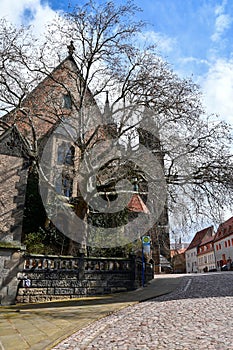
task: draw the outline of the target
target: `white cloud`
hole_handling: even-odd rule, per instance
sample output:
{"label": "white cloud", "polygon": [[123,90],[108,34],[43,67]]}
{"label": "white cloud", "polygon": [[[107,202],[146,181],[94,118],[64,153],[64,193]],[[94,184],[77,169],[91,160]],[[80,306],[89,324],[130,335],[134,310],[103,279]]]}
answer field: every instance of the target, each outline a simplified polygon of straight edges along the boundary
{"label": "white cloud", "polygon": [[211,40],[215,42],[220,40],[222,35],[223,35],[224,31],[228,29],[230,26],[232,22],[232,18],[229,15],[225,14],[221,14],[216,18],[215,25],[215,31],[213,35],[211,36]]}
{"label": "white cloud", "polygon": [[203,89],[204,95],[204,102],[209,113],[217,113],[224,120],[232,124],[233,124],[233,59],[228,61],[227,60],[219,59],[211,67],[206,75],[203,79],[201,84]]}
{"label": "white cloud", "polygon": [[215,42],[219,41],[224,33],[231,25],[232,21],[232,17],[227,14],[224,14],[225,8],[225,7],[227,4],[227,0],[223,0],[222,4],[221,5],[216,7],[215,12],[216,16],[215,25],[215,31],[211,37],[211,40]]}
{"label": "white cloud", "polygon": [[215,14],[218,15],[222,14],[223,12],[224,14],[225,7],[227,4],[227,0],[223,0],[222,4],[217,6],[215,10]]}
{"label": "white cloud", "polygon": [[19,26],[25,24],[32,25],[35,33],[39,36],[44,32],[46,24],[52,20],[56,16],[56,12],[51,9],[48,4],[42,4],[40,0],[0,0],[0,17],[5,18],[14,25]]}
{"label": "white cloud", "polygon": [[204,64],[208,66],[209,65],[209,61],[205,59],[197,58],[198,57],[188,56],[190,57],[186,57],[180,58],[179,62],[180,61],[183,64],[195,63],[198,64]]}
{"label": "white cloud", "polygon": [[162,33],[151,31],[147,31],[142,33],[141,33],[138,38],[140,41],[144,42],[149,45],[157,45],[159,51],[160,51],[163,53],[168,53],[172,51],[176,45],[176,39],[174,38],[169,37],[166,35]]}

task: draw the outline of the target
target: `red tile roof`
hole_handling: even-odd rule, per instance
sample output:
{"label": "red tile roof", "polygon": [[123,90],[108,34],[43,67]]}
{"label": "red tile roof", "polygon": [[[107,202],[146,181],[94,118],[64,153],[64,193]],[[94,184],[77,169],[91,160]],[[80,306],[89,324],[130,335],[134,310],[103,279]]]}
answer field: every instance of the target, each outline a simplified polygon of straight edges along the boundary
{"label": "red tile roof", "polygon": [[197,232],[194,237],[187,249],[188,250],[192,249],[193,248],[198,247],[202,242],[202,241],[205,237],[208,238],[212,237],[213,231],[213,226],[210,226],[202,230]]}
{"label": "red tile roof", "polygon": [[142,212],[148,214],[149,214],[149,211],[147,207],[144,203],[140,196],[137,194],[133,194],[130,201],[127,206],[128,209],[133,212]]}
{"label": "red tile roof", "polygon": [[215,236],[214,241],[215,242],[221,239],[233,234],[233,217],[232,217],[227,220],[219,225],[218,229]]}
{"label": "red tile roof", "polygon": [[178,255],[184,254],[185,253],[187,249],[186,248],[182,248],[177,250],[175,249],[171,249],[171,257]]}
{"label": "red tile roof", "polygon": [[214,247],[213,243],[214,239],[214,236],[208,237],[208,236],[204,238],[201,243],[198,247],[198,254],[197,254],[198,256],[201,255],[214,251]]}
{"label": "red tile roof", "polygon": [[214,241],[214,236],[208,236],[204,237],[199,246],[205,245]]}

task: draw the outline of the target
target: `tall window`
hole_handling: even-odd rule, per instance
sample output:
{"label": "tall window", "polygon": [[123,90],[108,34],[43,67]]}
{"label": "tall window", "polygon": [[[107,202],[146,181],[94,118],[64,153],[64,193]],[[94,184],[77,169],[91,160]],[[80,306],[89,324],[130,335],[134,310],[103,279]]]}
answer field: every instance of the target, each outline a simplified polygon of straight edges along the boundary
{"label": "tall window", "polygon": [[74,161],[75,149],[73,146],[71,146],[65,155],[65,164],[70,165],[74,165]]}
{"label": "tall window", "polygon": [[71,178],[69,174],[62,174],[62,176],[59,176],[56,180],[55,184],[56,192],[59,194],[63,195],[67,197],[71,197],[73,192],[73,181],[72,176]]}
{"label": "tall window", "polygon": [[59,164],[63,164],[64,160],[64,156],[65,146],[64,142],[58,146],[57,157],[57,163]]}
{"label": "tall window", "polygon": [[58,146],[57,157],[57,163],[61,165],[63,164],[68,165],[74,165],[74,162],[75,150],[74,146],[69,147],[65,142],[61,142],[63,143]]}
{"label": "tall window", "polygon": [[64,177],[63,175],[62,182],[62,189],[64,196],[69,197],[73,196],[72,195],[73,185],[73,179],[71,179],[69,175],[65,175]]}

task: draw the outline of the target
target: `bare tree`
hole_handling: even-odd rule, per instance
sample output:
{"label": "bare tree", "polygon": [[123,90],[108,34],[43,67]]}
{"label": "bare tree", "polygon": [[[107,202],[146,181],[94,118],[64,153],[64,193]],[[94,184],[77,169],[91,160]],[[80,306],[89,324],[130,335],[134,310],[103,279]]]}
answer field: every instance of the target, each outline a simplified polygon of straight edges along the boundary
{"label": "bare tree", "polygon": [[[205,217],[213,220],[225,205],[230,207],[232,200],[232,155],[230,150],[232,139],[230,126],[213,116],[206,115],[202,105],[199,87],[189,79],[181,79],[173,72],[168,64],[158,55],[154,46],[148,47],[137,41],[137,35],[143,28],[143,23],[133,21],[134,15],[140,10],[130,1],[118,6],[111,2],[98,5],[93,1],[88,1],[84,6],[77,6],[70,12],[61,15],[58,21],[49,26],[47,38],[41,46],[36,41],[32,47],[28,29],[15,30],[3,22],[0,35],[2,39],[1,55],[2,59],[0,102],[1,111],[8,113],[9,118],[3,117],[0,124],[5,128],[15,122],[24,126],[24,130],[30,130],[26,136],[31,147],[32,157],[37,167],[40,168],[40,158],[38,152],[38,141],[43,135],[40,129],[41,121],[51,125],[46,130],[51,130],[56,125],[63,126],[75,145],[80,149],[79,162],[88,161],[88,156],[103,134],[103,125],[115,125],[114,139],[121,140],[121,144],[136,149],[139,141],[137,131],[141,128],[147,132],[147,146],[153,154],[159,151],[167,185],[167,200],[169,210],[186,226]],[[55,61],[62,62],[68,45],[70,61],[76,61],[75,65],[70,63],[65,65],[66,74],[73,83],[67,87],[66,80],[55,74],[51,74],[51,67]],[[28,100],[28,95],[43,78],[49,79],[50,83],[43,102],[44,110],[37,102],[37,98]],[[88,162],[87,192],[90,199],[94,192],[93,174],[97,174],[98,165]],[[106,167],[122,169],[126,162],[117,153],[114,158],[106,163]],[[72,113],[61,107],[60,94],[69,96],[72,106]],[[136,167],[131,173],[131,180],[135,175],[136,169],[140,176],[148,185],[152,180],[150,175]],[[122,172],[115,171],[110,180],[104,182],[106,187],[111,181],[116,184],[122,176]],[[150,145],[149,131],[156,138],[157,145]],[[73,124],[74,116],[78,122],[75,126],[75,133],[70,131],[69,125]],[[88,114],[90,106],[94,107],[98,119],[92,120],[93,110]],[[107,153],[109,149],[102,149],[101,157]],[[106,91],[108,91],[108,100],[104,107]],[[99,186],[103,184],[100,179]],[[100,111],[95,102],[100,106]],[[51,51],[53,59],[49,55]]]}

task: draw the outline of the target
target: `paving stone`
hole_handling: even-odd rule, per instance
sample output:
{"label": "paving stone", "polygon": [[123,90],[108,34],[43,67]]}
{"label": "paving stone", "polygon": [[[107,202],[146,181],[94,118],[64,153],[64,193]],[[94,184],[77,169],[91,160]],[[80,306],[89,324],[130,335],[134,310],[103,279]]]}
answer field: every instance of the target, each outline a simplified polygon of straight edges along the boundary
{"label": "paving stone", "polygon": [[59,344],[52,349],[56,350],[65,350],[68,343],[70,349],[82,349],[89,350],[93,349],[104,350],[162,350],[166,349],[177,350],[194,350],[198,349],[233,350],[233,341],[232,337],[233,329],[233,320],[232,316],[233,304],[233,272],[221,273],[186,275],[178,289],[172,293],[138,304],[126,308],[93,323]]}

